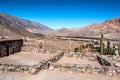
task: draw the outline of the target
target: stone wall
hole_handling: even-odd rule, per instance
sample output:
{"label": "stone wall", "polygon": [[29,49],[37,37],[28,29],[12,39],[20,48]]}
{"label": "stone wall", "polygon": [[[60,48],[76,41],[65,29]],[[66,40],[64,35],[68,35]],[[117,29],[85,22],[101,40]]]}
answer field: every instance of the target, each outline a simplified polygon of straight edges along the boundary
{"label": "stone wall", "polygon": [[55,70],[59,71],[57,70],[61,71],[74,72],[88,73],[92,74],[96,74],[109,75],[120,75],[120,69],[119,71],[120,67],[108,66],[93,66],[89,65],[85,64],[87,65],[83,64],[84,65],[80,64],[82,65],[78,64],[68,64],[70,63],[62,64],[54,64],[54,63],[50,65],[49,70]]}
{"label": "stone wall", "polygon": [[17,52],[20,52],[23,45],[23,40],[21,39],[17,39],[19,40],[10,40],[0,41],[0,57],[8,56]]}
{"label": "stone wall", "polygon": [[111,66],[111,63],[105,59],[97,55],[97,59],[99,64],[102,65],[107,66]]}
{"label": "stone wall", "polygon": [[64,53],[59,53],[54,55],[53,55],[47,59],[45,60],[43,60],[37,64],[32,66],[23,65],[19,65],[7,64],[0,64],[0,70],[2,71],[6,71],[19,72],[27,73],[34,74],[38,73],[40,70],[47,69],[49,68],[50,64],[57,61],[63,57]]}
{"label": "stone wall", "polygon": [[38,63],[37,65],[33,65],[32,69],[29,71],[29,73],[34,74],[38,72],[43,69],[48,69],[50,67],[51,63],[55,62],[61,59],[64,55],[64,53],[62,52],[55,54],[48,58],[49,59],[43,60],[43,61]]}
{"label": "stone wall", "polygon": [[92,61],[97,61],[96,54],[86,54],[78,52],[69,52],[65,53],[66,58],[67,57],[76,58],[80,58],[86,60],[84,59]]}

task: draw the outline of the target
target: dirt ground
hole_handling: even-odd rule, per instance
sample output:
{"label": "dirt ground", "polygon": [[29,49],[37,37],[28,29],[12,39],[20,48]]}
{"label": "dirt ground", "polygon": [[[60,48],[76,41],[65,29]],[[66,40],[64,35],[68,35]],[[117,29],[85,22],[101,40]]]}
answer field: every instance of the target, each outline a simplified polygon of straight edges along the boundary
{"label": "dirt ground", "polygon": [[43,48],[50,51],[50,52],[59,51],[59,50],[62,51],[74,51],[74,48],[81,46],[79,45],[87,44],[87,42],[78,41],[68,40],[54,39],[45,39],[43,43]]}
{"label": "dirt ground", "polygon": [[[36,75],[32,75],[27,73],[17,72],[6,72],[4,71],[5,72],[0,71],[0,80],[120,80],[120,76],[110,76],[97,74],[81,73],[62,71],[57,71],[43,70],[41,71],[37,74]],[[35,53],[29,52],[22,52],[24,51],[17,53],[6,57],[0,58],[0,63],[5,63],[14,64],[19,65],[17,64],[23,65],[27,65],[31,66],[38,63],[43,60],[46,59],[52,55],[48,54]],[[54,39],[52,40],[48,40],[45,42],[43,42],[43,47],[44,49],[53,51],[53,50],[57,51],[58,50],[67,50],[72,48],[73,49],[78,46],[85,43],[77,41],[72,41],[72,42],[64,40],[63,42],[63,40],[59,40],[59,41]],[[89,64],[95,66],[99,66],[99,63],[96,61],[90,61],[86,59],[75,58],[65,57],[65,56],[62,58],[57,62],[55,63],[61,64],[65,63],[76,64]],[[33,45],[33,43],[35,47],[38,47],[38,42],[34,43],[36,42],[27,42],[26,45]],[[73,47],[70,47],[71,46]]]}
{"label": "dirt ground", "polygon": [[60,64],[66,63],[75,64],[89,64],[93,66],[99,66],[99,63],[96,61],[92,61],[85,59],[77,58],[65,57],[66,56],[62,57],[58,62],[55,63]]}
{"label": "dirt ground", "polygon": [[5,63],[19,65],[17,64],[22,65],[27,65],[31,66],[35,64],[37,64],[41,61],[48,58],[50,56],[47,54],[34,53],[22,52],[18,52],[20,53],[12,54],[12,55],[1,58],[0,59],[0,63]]}
{"label": "dirt ground", "polygon": [[36,75],[25,74],[21,73],[13,72],[0,72],[0,80],[120,80],[120,76],[110,76],[100,75],[94,74],[80,73],[73,73],[69,72],[57,71],[52,71],[46,70],[48,71],[41,71]]}

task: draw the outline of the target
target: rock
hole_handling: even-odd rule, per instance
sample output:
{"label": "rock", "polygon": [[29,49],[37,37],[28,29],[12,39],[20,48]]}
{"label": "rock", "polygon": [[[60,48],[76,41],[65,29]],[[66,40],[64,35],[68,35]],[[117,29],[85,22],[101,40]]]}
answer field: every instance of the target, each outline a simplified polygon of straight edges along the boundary
{"label": "rock", "polygon": [[21,66],[21,71],[24,72],[28,70],[29,68],[27,66],[23,66],[22,68]]}
{"label": "rock", "polygon": [[31,68],[28,72],[31,74],[35,74],[38,70],[35,68]]}
{"label": "rock", "polygon": [[54,70],[54,66],[51,65],[49,68],[49,70]]}
{"label": "rock", "polygon": [[103,65],[107,66],[111,66],[110,62],[109,62],[105,59],[99,56],[97,56],[97,59],[100,64]]}
{"label": "rock", "polygon": [[15,71],[16,68],[14,66],[10,66],[9,68],[8,66],[8,71]]}
{"label": "rock", "polygon": [[109,67],[108,75],[117,75],[117,74],[116,70],[112,67]]}
{"label": "rock", "polygon": [[0,65],[0,70],[3,70],[4,68],[3,64],[1,67]]}

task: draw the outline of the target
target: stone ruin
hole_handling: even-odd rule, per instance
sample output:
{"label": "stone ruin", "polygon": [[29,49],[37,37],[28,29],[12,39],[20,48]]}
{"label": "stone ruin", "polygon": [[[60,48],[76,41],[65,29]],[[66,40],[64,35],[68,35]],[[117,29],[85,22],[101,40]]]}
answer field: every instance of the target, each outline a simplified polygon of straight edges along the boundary
{"label": "stone ruin", "polygon": [[37,64],[32,66],[22,65],[6,64],[0,64],[0,70],[2,71],[6,71],[19,72],[27,73],[34,74],[38,73],[40,70],[47,69],[49,68],[51,63],[55,62],[62,58],[64,55],[64,53],[60,52],[62,53],[60,53],[53,55],[47,59],[45,60],[43,60]]}
{"label": "stone ruin", "polygon": [[23,40],[21,39],[18,39],[14,40],[10,40],[0,41],[0,57],[9,56],[10,55],[21,51],[23,44]]}
{"label": "stone ruin", "polygon": [[88,73],[93,74],[97,74],[110,75],[119,75],[120,74],[120,70],[116,68],[113,66],[108,66],[110,67],[106,66],[93,66],[89,65],[85,64],[87,65],[83,64],[82,65],[78,64],[70,64],[68,63],[64,64],[66,63],[62,64],[53,64],[55,63],[51,64],[50,68],[48,69],[53,70],[61,71],[74,72]]}
{"label": "stone ruin", "polygon": [[[71,53],[73,52],[66,54],[65,54],[61,52],[60,52],[56,54],[53,54],[52,56],[45,60],[43,60],[37,64],[33,65],[34,66],[20,65],[8,64],[0,63],[0,70],[3,71],[21,72],[26,73],[35,74],[39,72],[39,71],[44,69],[55,70],[65,71],[72,72],[78,72],[85,73],[96,74],[113,75],[119,75],[120,73],[120,68],[119,66],[115,66],[110,63],[109,61],[104,58],[100,56],[96,55],[92,54],[94,55],[89,54],[91,55],[86,55],[82,56],[81,54],[77,53]],[[15,40],[1,41],[0,44],[0,57],[8,56],[17,52],[21,51],[21,49],[23,44],[23,40],[19,39],[21,40]],[[63,56],[70,57],[81,58],[81,55],[83,59],[88,59],[93,61],[97,61],[102,65],[98,66],[93,66],[89,64],[88,65],[83,64],[79,65],[81,64],[68,64],[70,63],[59,64],[53,63],[61,59]],[[120,60],[116,60],[119,61],[120,61]]]}
{"label": "stone ruin", "polygon": [[[67,71],[68,72],[77,72],[86,73],[95,74],[110,75],[120,75],[120,66],[116,66],[112,64],[114,63],[109,62],[108,60],[103,57],[101,56],[103,55],[97,55],[93,54],[89,55],[91,54],[87,55],[84,55],[82,58],[82,59],[85,59],[93,61],[96,61],[101,65],[95,66],[88,64],[75,64],[65,63],[61,64],[57,63],[51,63],[49,69],[50,70]],[[76,56],[77,54],[75,53],[74,55],[74,52],[72,53],[68,55],[69,54],[64,54],[64,56],[68,57],[72,57],[73,58],[81,58],[81,53],[80,55],[79,53],[79,56],[80,57],[77,56],[77,57]]]}

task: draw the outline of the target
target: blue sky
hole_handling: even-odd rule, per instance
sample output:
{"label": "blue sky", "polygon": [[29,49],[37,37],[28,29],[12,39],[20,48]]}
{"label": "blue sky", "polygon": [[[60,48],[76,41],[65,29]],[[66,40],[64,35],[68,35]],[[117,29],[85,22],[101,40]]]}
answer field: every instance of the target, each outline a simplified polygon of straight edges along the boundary
{"label": "blue sky", "polygon": [[64,27],[67,28],[77,28],[86,26],[93,23],[100,23],[108,19],[119,17],[120,17],[120,0],[0,0],[0,11],[5,13],[9,14],[22,18],[34,21],[39,22],[53,29],[59,29]]}

